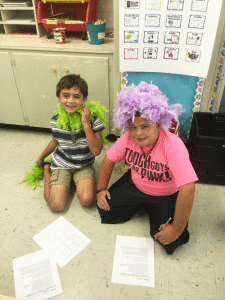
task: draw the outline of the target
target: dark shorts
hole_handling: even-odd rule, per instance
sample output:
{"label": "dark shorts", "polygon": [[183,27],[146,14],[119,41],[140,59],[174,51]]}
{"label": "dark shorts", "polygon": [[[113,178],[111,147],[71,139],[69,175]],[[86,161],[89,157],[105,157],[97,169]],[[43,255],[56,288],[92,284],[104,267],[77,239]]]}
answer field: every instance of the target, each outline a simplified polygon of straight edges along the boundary
{"label": "dark shorts", "polygon": [[[167,196],[153,196],[143,193],[136,187],[131,178],[130,170],[108,189],[111,195],[111,199],[108,202],[110,207],[110,211],[106,211],[99,208],[98,209],[101,217],[102,223],[113,224],[122,223],[127,221],[131,219],[140,209],[144,207],[149,215],[150,229],[150,234],[154,239],[154,236],[159,230],[160,225],[166,223],[170,217],[172,218],[171,223],[172,222],[174,215],[177,196],[178,192],[174,194]],[[161,245],[164,247],[168,254],[170,254],[179,246],[189,241],[189,234],[186,227],[183,232],[177,240],[168,245]]]}

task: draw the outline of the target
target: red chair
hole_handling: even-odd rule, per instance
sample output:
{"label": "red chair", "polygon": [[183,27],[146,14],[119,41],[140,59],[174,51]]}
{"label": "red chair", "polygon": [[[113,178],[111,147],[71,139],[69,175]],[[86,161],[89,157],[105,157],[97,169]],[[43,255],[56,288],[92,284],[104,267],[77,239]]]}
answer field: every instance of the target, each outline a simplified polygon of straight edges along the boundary
{"label": "red chair", "polygon": [[180,127],[178,123],[178,122],[173,119],[172,118],[172,122],[171,125],[168,130],[169,131],[174,134],[178,136],[180,136]]}

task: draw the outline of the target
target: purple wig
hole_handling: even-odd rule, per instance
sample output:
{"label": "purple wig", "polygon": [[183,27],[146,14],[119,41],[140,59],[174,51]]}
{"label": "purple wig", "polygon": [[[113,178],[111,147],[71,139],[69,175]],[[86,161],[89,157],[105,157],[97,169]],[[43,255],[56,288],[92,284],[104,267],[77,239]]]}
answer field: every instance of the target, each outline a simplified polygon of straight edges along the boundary
{"label": "purple wig", "polygon": [[130,120],[133,121],[137,112],[139,113],[141,117],[145,119],[150,123],[154,125],[157,123],[161,123],[161,128],[166,130],[171,126],[172,118],[178,122],[178,115],[184,111],[181,104],[175,104],[170,106],[167,101],[169,101],[161,92],[156,85],[146,83],[142,81],[136,87],[133,83],[131,86],[125,88],[118,94],[118,98],[116,106],[114,118],[113,120],[116,125],[114,128],[118,128],[122,130],[122,132],[126,131]]}

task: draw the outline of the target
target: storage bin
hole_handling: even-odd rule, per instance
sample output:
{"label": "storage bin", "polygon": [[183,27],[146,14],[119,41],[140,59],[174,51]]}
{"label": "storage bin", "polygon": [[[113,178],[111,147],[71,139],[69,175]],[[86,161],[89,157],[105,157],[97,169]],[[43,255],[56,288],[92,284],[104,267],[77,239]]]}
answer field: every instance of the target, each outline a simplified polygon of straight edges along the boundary
{"label": "storage bin", "polygon": [[[82,32],[86,34],[86,22],[96,21],[96,14],[97,0],[93,0],[89,1],[82,0],[77,2],[54,2],[50,1],[45,3],[41,1],[38,1],[37,6],[37,19],[38,23],[41,23],[48,32],[58,27],[65,28],[65,32],[71,32],[75,31]],[[61,13],[69,14],[73,20],[52,20],[48,18]]]}
{"label": "storage bin", "polygon": [[205,112],[196,112],[193,116],[192,126],[191,126],[188,149],[189,147],[190,158],[197,175],[200,183],[225,184],[225,114],[217,113],[213,114]]}

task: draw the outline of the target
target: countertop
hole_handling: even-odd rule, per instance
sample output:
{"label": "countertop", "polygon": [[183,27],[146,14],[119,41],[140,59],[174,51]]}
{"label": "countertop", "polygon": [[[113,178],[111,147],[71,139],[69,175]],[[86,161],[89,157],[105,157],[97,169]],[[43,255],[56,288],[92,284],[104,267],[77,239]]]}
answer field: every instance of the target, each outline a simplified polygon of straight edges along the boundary
{"label": "countertop", "polygon": [[105,43],[100,45],[91,45],[87,40],[85,41],[78,37],[66,37],[66,42],[63,44],[56,44],[55,39],[49,39],[45,36],[40,38],[36,37],[13,37],[1,35],[0,38],[0,49],[23,50],[38,50],[51,51],[73,52],[96,53],[103,53],[105,54],[114,53],[114,38],[105,38]]}

